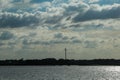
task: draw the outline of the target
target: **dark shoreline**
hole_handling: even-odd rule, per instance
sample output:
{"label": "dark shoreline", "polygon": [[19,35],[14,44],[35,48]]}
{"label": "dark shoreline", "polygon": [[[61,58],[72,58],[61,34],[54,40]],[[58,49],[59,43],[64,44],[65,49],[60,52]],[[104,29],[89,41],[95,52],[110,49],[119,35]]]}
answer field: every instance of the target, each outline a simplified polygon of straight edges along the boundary
{"label": "dark shoreline", "polygon": [[48,58],[46,59],[40,59],[42,60],[37,59],[33,59],[25,60],[21,59],[17,60],[0,60],[0,66],[61,66],[65,65],[69,66],[73,65],[74,67],[74,65],[83,66],[120,66],[120,60],[110,59],[100,59],[86,60],[80,60],[68,59],[64,60],[66,59],[61,59],[57,60],[53,58]]}

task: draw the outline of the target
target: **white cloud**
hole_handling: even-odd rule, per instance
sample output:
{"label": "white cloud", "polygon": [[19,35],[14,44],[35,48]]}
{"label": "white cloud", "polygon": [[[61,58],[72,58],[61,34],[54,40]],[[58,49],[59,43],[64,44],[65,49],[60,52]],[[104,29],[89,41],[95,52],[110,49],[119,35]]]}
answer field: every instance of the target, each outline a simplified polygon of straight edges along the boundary
{"label": "white cloud", "polygon": [[89,0],[89,3],[94,3],[99,2],[99,0]]}
{"label": "white cloud", "polygon": [[4,1],[6,0],[0,0],[0,9],[1,7],[0,11],[1,10],[8,8],[10,8],[14,5],[12,3],[13,1],[14,0],[10,0]]}
{"label": "white cloud", "polygon": [[[120,4],[105,5],[93,4],[99,0],[90,0],[90,4],[86,3],[82,0],[55,0],[52,2],[33,3],[29,0],[12,3],[12,1],[8,1],[8,2],[1,0],[0,6],[5,6],[1,11],[0,14],[0,50],[1,48],[0,55],[5,58],[10,57],[8,56],[12,54],[1,55],[3,52],[8,53],[6,52],[15,53],[11,57],[11,58],[20,56],[22,57],[29,58],[33,58],[33,53],[35,54],[34,58],[42,55],[42,57],[40,58],[46,57],[50,57],[49,54],[53,54],[51,56],[59,54],[61,57],[65,46],[69,49],[70,57],[79,58],[95,58],[104,57],[105,54],[109,57],[109,54],[106,54],[106,53],[110,53],[111,57],[114,56],[116,59],[119,51],[120,43],[119,29],[120,31],[120,22],[119,24],[120,18],[119,14]],[[9,11],[9,9],[18,9],[15,11]],[[79,18],[76,22],[75,17]],[[42,53],[46,53],[45,56]],[[77,56],[73,54],[73,53],[77,54]],[[113,54],[111,53],[115,53],[115,57]],[[100,15],[100,17],[97,16]],[[4,50],[7,49],[7,51]]]}

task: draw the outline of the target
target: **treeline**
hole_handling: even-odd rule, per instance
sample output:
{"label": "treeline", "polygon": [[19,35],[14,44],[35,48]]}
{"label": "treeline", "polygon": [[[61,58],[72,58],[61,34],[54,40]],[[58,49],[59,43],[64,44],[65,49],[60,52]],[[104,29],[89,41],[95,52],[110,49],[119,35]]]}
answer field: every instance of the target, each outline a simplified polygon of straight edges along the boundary
{"label": "treeline", "polygon": [[120,60],[110,59],[101,59],[87,60],[78,60],[70,59],[64,60],[66,59],[61,59],[57,60],[53,58],[48,58],[46,59],[40,59],[42,60],[37,59],[25,60],[21,59],[17,60],[0,60],[0,64],[1,66],[8,65],[120,65]]}

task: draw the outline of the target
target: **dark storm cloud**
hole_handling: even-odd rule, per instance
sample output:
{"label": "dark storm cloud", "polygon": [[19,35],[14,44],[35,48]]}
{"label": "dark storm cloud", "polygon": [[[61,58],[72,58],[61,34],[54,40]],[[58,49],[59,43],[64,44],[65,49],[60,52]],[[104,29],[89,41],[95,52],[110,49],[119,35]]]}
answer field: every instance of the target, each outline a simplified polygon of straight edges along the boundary
{"label": "dark storm cloud", "polygon": [[73,20],[75,22],[79,22],[92,20],[101,19],[111,19],[120,18],[120,6],[113,6],[115,7],[111,7],[111,9],[107,9],[107,8],[100,10],[95,9],[97,10],[93,9],[91,9],[91,8],[83,14],[81,16],[81,13],[74,17]]}
{"label": "dark storm cloud", "polygon": [[26,26],[37,25],[39,23],[39,19],[33,14],[26,13],[22,14],[12,13],[4,12],[6,13],[0,13],[0,28],[4,28],[11,27],[9,28],[21,27]]}
{"label": "dark storm cloud", "polygon": [[8,40],[13,38],[14,36],[15,35],[10,32],[6,31],[5,31],[3,32],[2,32],[0,36],[0,40]]}

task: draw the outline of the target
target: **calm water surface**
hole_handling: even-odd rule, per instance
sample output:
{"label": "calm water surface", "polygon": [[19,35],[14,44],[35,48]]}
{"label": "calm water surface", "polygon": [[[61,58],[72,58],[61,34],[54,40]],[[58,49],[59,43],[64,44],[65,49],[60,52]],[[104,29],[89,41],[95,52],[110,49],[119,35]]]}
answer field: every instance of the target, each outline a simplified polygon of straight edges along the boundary
{"label": "calm water surface", "polygon": [[120,66],[0,66],[0,80],[120,80]]}

